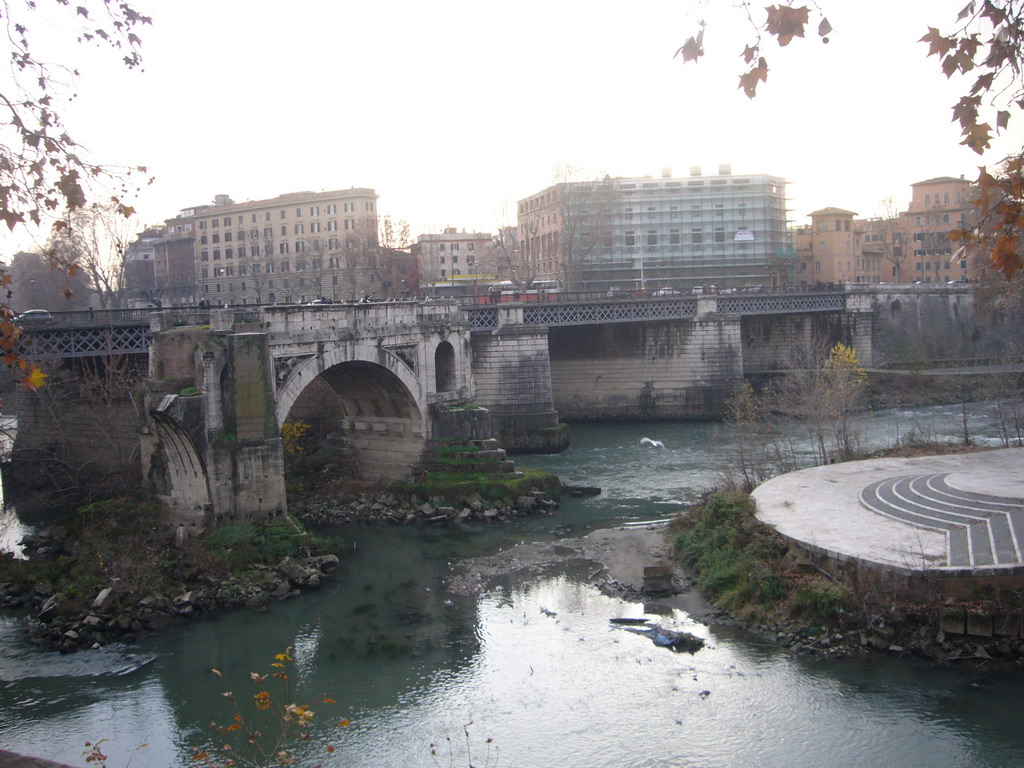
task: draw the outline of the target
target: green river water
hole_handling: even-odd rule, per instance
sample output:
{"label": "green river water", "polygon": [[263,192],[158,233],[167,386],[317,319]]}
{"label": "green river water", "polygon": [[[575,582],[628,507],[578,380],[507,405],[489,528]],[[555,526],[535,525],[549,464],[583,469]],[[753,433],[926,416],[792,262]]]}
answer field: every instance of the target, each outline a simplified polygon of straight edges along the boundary
{"label": "green river water", "polygon": [[[568,768],[690,766],[1024,766],[1024,676],[932,668],[922,662],[880,656],[827,662],[798,658],[739,630],[696,623],[681,612],[663,619],[705,638],[708,646],[692,656],[657,648],[646,638],[608,625],[608,616],[643,615],[643,606],[602,595],[583,581],[564,575],[515,580],[476,599],[446,594],[443,580],[453,562],[530,540],[579,535],[592,528],[667,516],[715,482],[719,467],[712,425],[684,423],[572,426],[572,447],[562,455],[517,457],[517,461],[557,473],[568,483],[601,486],[599,497],[565,501],[557,514],[500,526],[366,528],[329,528],[357,545],[329,587],[259,612],[238,612],[186,624],[141,643],[64,656],[27,645],[19,618],[0,616],[0,747],[84,767],[84,742],[103,738],[109,766],[188,766],[193,750],[217,742],[208,723],[229,721],[225,689],[246,700],[257,690],[248,673],[268,671],[274,654],[292,645],[300,674],[299,700],[320,700],[326,692],[339,703],[320,707],[308,749],[325,766],[407,767],[439,765]],[[896,429],[956,433],[954,408],[878,413],[863,428],[874,442],[890,440]],[[0,531],[10,541],[33,524],[9,509]],[[664,451],[637,446],[643,435],[664,441]],[[430,744],[440,744],[441,758],[431,757]],[[350,727],[337,728],[339,718],[350,718]]]}

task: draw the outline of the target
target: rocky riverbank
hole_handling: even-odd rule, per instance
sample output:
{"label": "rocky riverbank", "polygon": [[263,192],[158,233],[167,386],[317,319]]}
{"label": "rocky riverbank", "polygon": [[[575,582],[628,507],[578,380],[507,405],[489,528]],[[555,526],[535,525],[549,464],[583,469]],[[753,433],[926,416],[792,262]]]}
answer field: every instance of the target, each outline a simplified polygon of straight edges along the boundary
{"label": "rocky riverbank", "polygon": [[[33,642],[66,652],[99,647],[114,641],[125,641],[166,628],[171,622],[235,608],[263,609],[272,602],[296,597],[304,590],[317,589],[340,562],[336,554],[296,558],[285,557],[273,565],[256,564],[242,572],[226,576],[211,572],[193,572],[180,583],[144,594],[130,594],[120,589],[117,578],[90,590],[86,600],[78,590],[56,589],[46,578],[0,581],[0,607],[21,613],[31,619],[28,626]],[[50,529],[24,542],[26,556],[51,562],[70,556],[66,538],[59,529]]]}
{"label": "rocky riverbank", "polygon": [[438,496],[425,497],[414,495],[402,495],[390,492],[354,494],[343,493],[327,498],[309,499],[292,504],[290,512],[305,524],[350,523],[401,525],[420,523],[438,525],[476,521],[502,523],[525,515],[552,514],[560,505],[544,491],[534,490],[515,497],[506,497],[493,501],[486,500],[477,492],[452,501]]}
{"label": "rocky riverbank", "polygon": [[134,638],[164,628],[169,622],[233,608],[264,608],[273,601],[291,598],[304,590],[317,589],[337,566],[344,549],[339,542],[313,537],[292,520],[277,521],[273,524],[228,526],[176,543],[169,540],[154,504],[124,497],[80,508],[57,523],[22,542],[23,557],[0,555],[0,607],[24,615],[34,642],[66,652]]}

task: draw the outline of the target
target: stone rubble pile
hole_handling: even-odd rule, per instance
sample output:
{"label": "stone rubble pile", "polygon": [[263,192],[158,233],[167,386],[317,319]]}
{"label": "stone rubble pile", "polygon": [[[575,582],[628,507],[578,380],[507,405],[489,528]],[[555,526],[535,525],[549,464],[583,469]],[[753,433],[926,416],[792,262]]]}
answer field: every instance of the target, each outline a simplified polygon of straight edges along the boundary
{"label": "stone rubble pile", "polygon": [[543,491],[532,491],[516,498],[505,498],[494,502],[485,500],[475,493],[454,503],[438,497],[425,498],[405,497],[389,492],[341,496],[330,499],[321,499],[291,505],[289,512],[306,524],[343,523],[395,524],[400,525],[417,523],[438,524],[461,523],[471,521],[507,522],[514,518],[532,514],[551,514],[560,506]]}

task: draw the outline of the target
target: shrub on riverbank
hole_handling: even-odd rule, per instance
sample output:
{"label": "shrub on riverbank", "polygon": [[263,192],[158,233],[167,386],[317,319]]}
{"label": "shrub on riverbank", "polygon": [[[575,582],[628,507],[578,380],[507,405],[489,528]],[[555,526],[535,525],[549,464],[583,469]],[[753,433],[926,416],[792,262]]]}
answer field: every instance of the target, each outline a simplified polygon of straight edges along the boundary
{"label": "shrub on riverbank", "polygon": [[852,590],[819,574],[799,573],[787,557],[788,547],[773,529],[755,519],[753,500],[747,494],[736,491],[716,491],[677,523],[675,546],[682,559],[696,574],[699,585],[722,607],[744,618],[757,621],[790,618],[814,624],[842,622],[856,608]]}

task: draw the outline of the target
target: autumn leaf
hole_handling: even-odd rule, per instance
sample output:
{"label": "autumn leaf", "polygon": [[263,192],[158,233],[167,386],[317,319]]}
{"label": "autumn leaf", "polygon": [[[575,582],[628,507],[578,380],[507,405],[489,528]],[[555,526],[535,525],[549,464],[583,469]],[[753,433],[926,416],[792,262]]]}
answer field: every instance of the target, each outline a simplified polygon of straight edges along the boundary
{"label": "autumn leaf", "polygon": [[754,98],[756,94],[756,89],[759,82],[766,82],[768,73],[768,70],[765,57],[761,57],[757,66],[740,76],[740,87],[749,98]]}
{"label": "autumn leaf", "polygon": [[45,379],[49,376],[34,365],[30,372],[21,382],[21,385],[32,391],[34,391],[44,386]]}
{"label": "autumn leaf", "polygon": [[704,54],[702,46],[703,36],[703,30],[695,36],[692,36],[686,40],[684,44],[678,49],[673,58],[681,54],[684,62],[691,61],[695,61]]}
{"label": "autumn leaf", "polygon": [[929,49],[928,56],[936,55],[941,57],[946,55],[954,46],[953,39],[942,35],[937,28],[932,27],[928,27],[928,32],[918,41],[929,43]]}
{"label": "autumn leaf", "polygon": [[977,153],[981,154],[989,147],[991,138],[991,126],[986,123],[972,125],[963,132],[964,140],[960,143],[969,147]]}
{"label": "autumn leaf", "polygon": [[779,6],[773,6],[766,7],[767,17],[765,28],[768,33],[776,37],[779,45],[784,47],[790,43],[794,37],[804,37],[804,28],[809,20],[809,10],[806,6],[798,8],[783,5]]}

